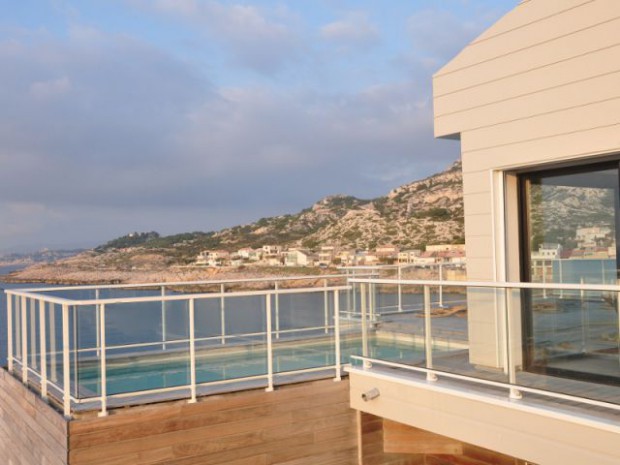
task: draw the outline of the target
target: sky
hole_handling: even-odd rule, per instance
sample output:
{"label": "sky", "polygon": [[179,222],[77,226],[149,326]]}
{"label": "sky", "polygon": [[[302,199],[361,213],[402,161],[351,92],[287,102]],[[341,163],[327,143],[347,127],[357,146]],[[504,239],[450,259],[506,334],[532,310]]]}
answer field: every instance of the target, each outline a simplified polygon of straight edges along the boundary
{"label": "sky", "polygon": [[442,170],[459,157],[459,142],[433,139],[431,77],[438,69],[518,2],[514,0],[271,0],[240,1],[208,0],[0,0],[0,252],[94,246],[130,232],[155,230],[163,234],[212,230],[252,222],[262,217],[297,212],[327,195],[342,194],[371,198],[387,194],[393,188]]}

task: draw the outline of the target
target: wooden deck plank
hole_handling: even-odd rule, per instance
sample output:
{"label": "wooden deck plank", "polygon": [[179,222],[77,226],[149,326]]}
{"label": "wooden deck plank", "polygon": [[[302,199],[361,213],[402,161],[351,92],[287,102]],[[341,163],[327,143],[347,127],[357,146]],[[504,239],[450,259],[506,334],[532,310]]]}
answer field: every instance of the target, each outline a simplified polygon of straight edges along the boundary
{"label": "wooden deck plank", "polygon": [[81,415],[69,425],[70,465],[134,465],[253,464],[274,465],[298,460],[300,464],[313,464],[354,465],[357,461],[355,412],[349,408],[348,380],[336,384],[330,379],[282,387],[274,392],[252,391],[207,397],[194,404],[171,402],[148,406],[120,409],[106,419]]}

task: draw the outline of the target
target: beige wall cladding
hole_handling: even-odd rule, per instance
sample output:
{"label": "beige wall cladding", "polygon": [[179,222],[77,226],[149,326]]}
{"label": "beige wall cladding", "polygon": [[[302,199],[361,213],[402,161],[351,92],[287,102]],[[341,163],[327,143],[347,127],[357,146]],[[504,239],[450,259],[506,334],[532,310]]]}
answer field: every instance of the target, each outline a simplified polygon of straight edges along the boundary
{"label": "beige wall cladding", "polygon": [[[534,116],[540,117],[569,110],[577,111],[594,103],[601,103],[620,97],[620,71],[616,71],[610,74],[606,74],[594,78],[552,88],[542,91],[462,111],[440,117],[438,123],[451,127],[460,126],[462,131],[467,131],[486,128],[491,131],[496,125],[517,120],[525,121]],[[617,47],[615,59],[616,63],[620,62],[620,47]]]}
{"label": "beige wall cladding", "polygon": [[477,258],[467,256],[467,276],[468,280],[475,281],[492,281],[494,277],[493,270],[493,263],[491,259],[487,258]]}
{"label": "beige wall cladding", "polygon": [[522,142],[555,137],[559,135],[569,135],[573,133],[582,132],[598,128],[608,127],[620,123],[620,97],[616,97],[612,99],[557,112],[540,115],[474,130],[467,131],[467,153],[489,148],[509,145]]}
{"label": "beige wall cladding", "polygon": [[571,59],[554,62],[548,65],[531,69],[519,74],[510,76],[474,87],[470,87],[444,96],[436,96],[434,103],[435,114],[438,123],[445,124],[443,120],[445,116],[457,115],[461,114],[461,121],[450,121],[452,127],[460,122],[467,124],[466,116],[461,113],[496,103],[507,101],[529,95],[540,95],[549,90],[575,84],[618,72],[620,65],[618,58],[620,54],[620,43],[610,47],[606,47],[590,53],[577,56]]}
{"label": "beige wall cladding", "polygon": [[[505,399],[493,399],[464,390],[442,389],[441,380],[437,383],[399,378],[391,375],[355,369],[350,371],[351,393],[351,406],[358,410],[456,439],[464,442],[543,465],[617,465],[620,461],[620,449],[617,442],[619,426],[587,420],[585,416],[581,417],[543,409],[529,408]],[[362,401],[361,394],[376,387],[381,394],[377,399],[367,402]]]}
{"label": "beige wall cladding", "polygon": [[[519,4],[510,12],[475,39],[470,46],[474,45],[531,25],[562,13],[592,2],[592,0],[561,0],[531,1],[528,0]],[[449,71],[463,66],[461,59],[464,54],[463,52],[441,69],[440,73]]]}
{"label": "beige wall cladding", "polygon": [[489,170],[475,171],[467,171],[471,164],[468,161],[467,166],[463,166],[463,191],[465,195],[480,193],[486,193],[490,191],[492,187],[491,184],[491,176]]}
{"label": "beige wall cladding", "polygon": [[469,215],[490,214],[492,211],[492,204],[490,192],[478,192],[480,193],[468,194],[464,194],[463,201],[464,199],[465,216]]}
{"label": "beige wall cladding", "polygon": [[486,42],[484,46],[497,48],[493,58],[485,60],[464,60],[479,46],[475,43],[467,47],[458,57],[463,60],[463,67],[446,73],[443,69],[433,77],[435,95],[440,96],[524,72],[539,67],[545,66],[618,44],[618,24],[620,20],[620,4],[614,0],[596,0],[590,4],[596,4],[602,14],[597,14],[596,19],[592,20],[592,12],[585,12],[575,16],[572,22],[572,32],[564,31],[559,35],[548,21],[537,23],[536,27],[547,33],[548,39],[524,46],[518,42],[516,51],[511,45],[513,41],[507,41],[509,35],[501,35]]}
{"label": "beige wall cladding", "polygon": [[[467,159],[468,163],[477,165],[481,169],[501,168],[508,169],[513,169],[525,167],[532,168],[538,165],[542,166],[553,163],[566,162],[596,155],[612,154],[620,152],[620,113],[618,117],[619,121],[608,126],[544,138],[524,141],[518,143],[468,152],[469,142],[469,133],[463,134],[462,143],[463,159]],[[464,212],[467,216],[467,208]]]}
{"label": "beige wall cladding", "polygon": [[493,226],[493,219],[491,213],[487,214],[473,215],[468,216],[465,222],[465,233],[466,237],[483,236],[488,237],[489,231]]}

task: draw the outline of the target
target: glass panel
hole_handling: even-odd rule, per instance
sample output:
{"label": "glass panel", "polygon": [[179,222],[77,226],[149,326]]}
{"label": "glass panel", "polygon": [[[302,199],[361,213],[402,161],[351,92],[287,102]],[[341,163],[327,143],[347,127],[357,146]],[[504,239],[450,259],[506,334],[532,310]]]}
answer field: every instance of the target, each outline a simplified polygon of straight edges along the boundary
{"label": "glass panel", "polygon": [[[542,172],[525,176],[524,191],[526,238],[527,277],[533,282],[548,283],[614,284],[618,283],[616,246],[619,190],[617,166],[601,166]],[[620,382],[620,371],[617,296],[598,292],[536,290],[525,294],[525,341],[526,345],[525,364],[527,370],[572,378],[614,383]]]}
{"label": "glass panel", "polygon": [[274,332],[274,372],[278,373],[332,366],[334,361],[333,292],[306,292],[308,293],[284,294],[275,296],[272,305],[272,317]]}
{"label": "glass panel", "polygon": [[[264,375],[267,373],[267,350],[265,332],[266,325],[265,296],[235,297],[227,296],[222,304],[221,298],[199,299],[195,300],[196,342],[196,379],[198,384]],[[224,317],[224,323],[222,326],[222,313]]]}

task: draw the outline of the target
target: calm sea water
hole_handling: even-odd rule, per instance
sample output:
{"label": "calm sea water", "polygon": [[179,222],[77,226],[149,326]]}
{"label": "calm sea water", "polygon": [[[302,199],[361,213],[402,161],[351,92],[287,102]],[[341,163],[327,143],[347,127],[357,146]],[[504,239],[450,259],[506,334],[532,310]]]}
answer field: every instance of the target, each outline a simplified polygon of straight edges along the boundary
{"label": "calm sea water", "polygon": [[[3,282],[0,278],[0,365],[5,367],[6,363],[7,337],[7,326],[6,303],[6,296],[4,293],[4,289],[26,288],[38,286],[42,286],[39,284],[30,283],[22,284],[15,284]],[[23,268],[23,266],[9,266],[7,267],[0,267],[0,276]]]}

